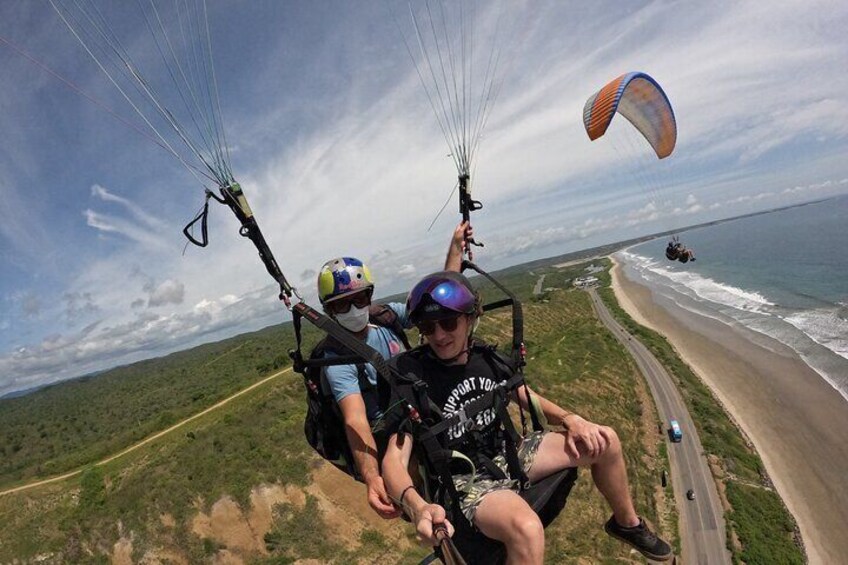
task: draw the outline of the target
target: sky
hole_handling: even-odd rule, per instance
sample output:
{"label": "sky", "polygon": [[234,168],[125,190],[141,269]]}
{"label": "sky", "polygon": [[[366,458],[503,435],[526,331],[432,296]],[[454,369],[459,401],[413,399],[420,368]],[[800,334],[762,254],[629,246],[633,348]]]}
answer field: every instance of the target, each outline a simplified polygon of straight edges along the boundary
{"label": "sky", "polygon": [[[848,193],[848,35],[848,3],[816,0],[808,2],[487,2],[465,15],[474,32],[478,72],[489,54],[498,53],[500,84],[473,161],[473,194],[485,207],[472,216],[476,237],[486,244],[474,257],[487,270],[698,223]],[[203,204],[203,186],[178,160],[124,122],[141,122],[45,1],[9,0],[0,3],[0,197],[0,395],[86,374],[289,320],[273,283],[228,208],[211,203],[208,248],[186,247],[181,231]],[[355,256],[370,264],[379,297],[406,290],[422,275],[440,269],[450,236],[459,219],[454,199],[429,229],[456,182],[457,170],[403,38],[420,64],[408,3],[389,0],[369,2],[217,1],[207,4],[222,117],[233,170],[285,275],[307,301],[316,305],[315,278],[322,263],[336,256]],[[659,162],[624,120],[615,121],[605,137],[590,143],[581,123],[585,100],[612,79],[628,71],[647,72],[662,85],[674,108],[679,138],[673,155]],[[104,15],[157,81],[166,79],[149,33],[129,4],[104,2]],[[422,16],[425,5],[414,1],[412,11]]]}

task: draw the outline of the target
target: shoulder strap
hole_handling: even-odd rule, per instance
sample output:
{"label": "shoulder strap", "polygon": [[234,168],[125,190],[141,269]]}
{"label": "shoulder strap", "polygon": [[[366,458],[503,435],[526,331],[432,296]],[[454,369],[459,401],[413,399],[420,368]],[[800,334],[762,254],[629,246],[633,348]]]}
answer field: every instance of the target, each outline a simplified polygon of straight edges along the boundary
{"label": "shoulder strap", "polygon": [[[523,368],[516,365],[515,359],[509,358],[497,351],[495,347],[491,346],[486,346],[482,352],[486,359],[494,370],[499,370],[509,375],[511,379],[515,379],[510,390],[517,390],[523,385],[528,401],[528,411],[530,415],[532,426],[535,431],[544,431],[541,415],[538,413],[536,404],[532,401],[528,387],[523,375]],[[523,410],[519,403],[519,410],[523,431],[526,435],[526,423]]]}
{"label": "shoulder strap", "polygon": [[357,358],[371,364],[375,369],[380,377],[386,379],[390,378],[390,372],[386,361],[380,353],[359,340],[336,322],[325,315],[313,309],[303,302],[299,302],[291,307],[292,319],[296,337],[297,348],[288,352],[294,362],[294,370],[305,368],[310,361],[303,361],[300,350],[302,342],[301,331],[301,320],[304,316],[314,325],[336,339],[355,355],[346,363],[355,363]]}
{"label": "shoulder strap", "polygon": [[409,342],[404,329],[400,322],[399,318],[394,310],[386,304],[373,304],[369,310],[369,321],[373,324],[389,329],[404,345],[407,350],[412,349]]}
{"label": "shoulder strap", "polygon": [[376,388],[369,380],[365,366],[365,363],[360,362],[356,364],[357,372],[357,377],[360,390],[363,394]]}
{"label": "shoulder strap", "polygon": [[427,393],[428,384],[420,377],[423,370],[421,366],[421,359],[426,353],[424,345],[409,350],[405,355],[406,360],[403,367],[394,375],[392,384],[406,403],[415,408],[424,421],[431,422],[435,419],[441,420],[443,416],[438,406],[432,401]]}

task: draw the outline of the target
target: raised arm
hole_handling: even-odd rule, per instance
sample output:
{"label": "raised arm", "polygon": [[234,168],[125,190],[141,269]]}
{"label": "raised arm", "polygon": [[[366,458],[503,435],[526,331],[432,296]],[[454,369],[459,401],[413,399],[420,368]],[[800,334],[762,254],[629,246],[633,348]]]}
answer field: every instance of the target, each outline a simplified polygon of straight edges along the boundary
{"label": "raised arm", "polygon": [[445,262],[445,270],[448,271],[460,272],[463,258],[463,254],[466,246],[466,238],[473,238],[473,230],[469,222],[462,222],[454,230]]}

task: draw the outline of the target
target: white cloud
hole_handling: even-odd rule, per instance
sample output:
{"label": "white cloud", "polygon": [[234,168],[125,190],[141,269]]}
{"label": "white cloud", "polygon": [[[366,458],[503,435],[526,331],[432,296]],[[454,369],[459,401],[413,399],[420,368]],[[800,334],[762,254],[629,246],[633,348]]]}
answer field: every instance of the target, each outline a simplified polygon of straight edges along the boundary
{"label": "white cloud", "polygon": [[401,278],[410,278],[414,276],[417,272],[415,268],[412,264],[405,264],[400,266],[400,267],[397,271],[397,276]]}
{"label": "white cloud", "polygon": [[[37,346],[25,346],[0,357],[0,374],[13,376],[0,384],[0,396],[10,391],[47,383],[87,372],[102,366],[104,360],[112,363],[136,360],[147,351],[174,351],[197,343],[199,339],[231,326],[244,318],[270,323],[269,316],[280,313],[283,308],[274,298],[273,289],[269,287],[244,297],[225,296],[215,303],[208,303],[183,314],[158,315],[148,311],[138,314],[135,319],[124,323],[111,324],[104,322],[90,324],[77,333],[49,335]],[[116,350],[122,353],[116,357]]]}
{"label": "white cloud", "polygon": [[177,305],[182,303],[184,298],[185,290],[184,284],[178,281],[168,279],[155,288],[151,289],[148,304],[149,307],[156,307],[171,304]]}
{"label": "white cloud", "polygon": [[62,296],[65,306],[65,316],[69,322],[74,322],[80,318],[86,316],[96,313],[99,309],[91,294],[87,292],[82,293],[76,292],[68,292]]}
{"label": "white cloud", "polygon": [[106,202],[116,203],[128,211],[145,226],[151,229],[168,229],[168,226],[144,210],[138,205],[126,198],[114,194],[110,192],[105,188],[97,184],[91,186],[91,195],[97,197]]}
{"label": "white cloud", "polygon": [[169,247],[166,240],[160,233],[153,232],[147,227],[122,218],[101,214],[90,209],[86,209],[83,213],[87,225],[105,234],[117,234],[146,246],[165,248]]}
{"label": "white cloud", "polygon": [[[484,134],[473,175],[474,194],[486,207],[474,217],[476,233],[487,247],[475,251],[482,265],[516,263],[540,249],[555,249],[713,219],[726,207],[740,213],[848,190],[844,158],[848,118],[848,75],[832,72],[848,58],[848,11],[842,2],[776,3],[596,5],[544,2],[506,5],[527,17],[515,33],[504,69],[509,71]],[[115,125],[88,101],[56,96],[57,86],[25,64],[12,64],[0,100],[9,130],[0,145],[0,230],[4,304],[15,305],[13,322],[1,325],[0,375],[12,375],[17,384],[66,376],[246,328],[256,320],[285,320],[276,293],[250,242],[235,236],[238,226],[226,207],[212,203],[209,217],[210,245],[204,251],[190,246],[183,257],[180,229],[202,201],[202,192],[179,165],[163,160],[158,148]],[[231,147],[239,147],[233,166],[280,266],[307,299],[314,300],[316,270],[329,258],[350,254],[369,262],[380,294],[405,289],[413,278],[442,267],[450,233],[457,220],[455,196],[431,232],[425,231],[455,184],[456,172],[428,103],[382,2],[327,7],[267,14],[254,23],[262,44],[220,35],[221,95]],[[630,70],[646,70],[664,86],[675,107],[679,129],[678,148],[668,160],[647,162],[639,178],[605,138],[589,143],[581,123],[585,98],[613,77]],[[0,20],[19,23],[11,33],[50,54],[84,87],[120,104],[104,78],[86,73],[58,28],[34,8],[1,6]],[[45,322],[66,314],[52,296],[75,296],[73,325],[60,335]],[[31,289],[30,318],[9,297],[19,288]],[[227,27],[258,16],[247,11],[228,15]],[[51,135],[39,138],[39,129],[15,116],[28,116]],[[214,27],[225,9],[211,6]]]}

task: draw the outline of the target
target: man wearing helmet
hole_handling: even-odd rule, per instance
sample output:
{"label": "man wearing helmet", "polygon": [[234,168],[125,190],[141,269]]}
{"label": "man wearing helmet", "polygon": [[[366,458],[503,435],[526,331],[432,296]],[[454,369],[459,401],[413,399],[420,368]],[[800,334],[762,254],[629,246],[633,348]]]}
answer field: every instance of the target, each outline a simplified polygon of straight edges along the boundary
{"label": "man wearing helmet", "polygon": [[[481,311],[479,297],[463,274],[442,272],[425,277],[410,292],[407,302],[409,318],[427,340],[427,344],[396,357],[391,361],[400,374],[421,379],[430,402],[446,417],[458,412],[516,374],[512,366],[495,363],[493,350],[474,342],[472,335]],[[651,559],[664,561],[673,558],[670,546],[654,534],[636,512],[630,494],[621,444],[613,428],[592,423],[522,386],[509,397],[529,410],[528,393],[549,422],[562,424],[564,431],[529,432],[517,446],[515,463],[532,483],[570,467],[591,466],[593,480],[614,512],[605,526],[607,533],[629,544]],[[518,493],[519,483],[510,473],[505,439],[493,407],[473,413],[446,430],[447,449],[460,453],[477,467],[469,474],[456,474],[452,467],[450,473],[459,498],[458,511],[483,534],[506,545],[508,563],[544,563],[544,529],[540,518]],[[383,463],[383,471],[387,490],[404,508],[422,539],[438,546],[433,525],[444,524],[451,536],[454,532],[443,507],[426,501],[417,491],[403,458],[411,448],[412,436],[398,432],[403,423],[395,411],[386,416],[390,437]]]}
{"label": "man wearing helmet", "polygon": [[[382,450],[371,432],[371,423],[380,417],[376,391],[377,373],[371,364],[348,364],[324,367],[321,385],[331,393],[338,405],[345,427],[345,431],[358,473],[367,487],[369,505],[383,518],[397,517],[399,513],[387,495],[379,469],[378,450]],[[342,257],[325,262],[318,275],[319,299],[326,314],[387,359],[405,350],[404,338],[391,329],[391,325],[410,328],[405,304],[388,303],[389,315],[398,322],[386,326],[369,324],[374,284],[369,268],[357,258]],[[460,270],[465,242],[473,233],[468,222],[463,222],[455,229],[444,267],[455,272]],[[370,386],[360,387],[360,372],[363,368]],[[339,354],[328,350],[324,357],[331,357]]]}

